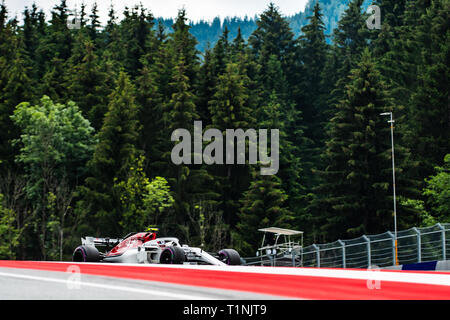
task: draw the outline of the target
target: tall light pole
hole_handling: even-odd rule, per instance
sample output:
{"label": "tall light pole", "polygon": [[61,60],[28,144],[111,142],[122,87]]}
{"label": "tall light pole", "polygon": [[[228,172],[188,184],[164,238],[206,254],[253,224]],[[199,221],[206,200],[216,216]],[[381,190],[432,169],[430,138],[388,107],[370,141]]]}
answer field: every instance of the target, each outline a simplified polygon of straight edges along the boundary
{"label": "tall light pole", "polygon": [[390,121],[387,122],[390,123],[391,133],[392,155],[392,161],[393,183],[393,190],[394,212],[394,230],[395,236],[394,234],[395,240],[394,239],[395,250],[395,265],[398,265],[398,255],[397,234],[397,227],[396,206],[396,188],[395,167],[394,146],[394,135],[393,133],[395,120],[393,118],[393,113],[391,112],[385,112],[387,113],[382,113],[379,115],[384,116],[390,116]]}

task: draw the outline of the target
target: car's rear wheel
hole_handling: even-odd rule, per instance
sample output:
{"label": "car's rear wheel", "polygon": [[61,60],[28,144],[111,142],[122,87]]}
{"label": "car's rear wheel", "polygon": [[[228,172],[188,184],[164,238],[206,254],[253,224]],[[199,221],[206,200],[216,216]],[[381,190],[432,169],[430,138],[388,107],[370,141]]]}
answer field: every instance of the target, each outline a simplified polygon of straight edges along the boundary
{"label": "car's rear wheel", "polygon": [[73,257],[73,261],[76,262],[99,262],[100,260],[100,254],[98,250],[93,246],[79,246],[74,250]]}
{"label": "car's rear wheel", "polygon": [[183,249],[179,247],[169,247],[163,250],[160,257],[160,263],[163,264],[182,264],[186,261],[186,257]]}
{"label": "car's rear wheel", "polygon": [[241,265],[241,259],[239,254],[236,250],[232,249],[223,249],[218,253],[219,257],[219,261],[220,260],[226,264],[229,265]]}

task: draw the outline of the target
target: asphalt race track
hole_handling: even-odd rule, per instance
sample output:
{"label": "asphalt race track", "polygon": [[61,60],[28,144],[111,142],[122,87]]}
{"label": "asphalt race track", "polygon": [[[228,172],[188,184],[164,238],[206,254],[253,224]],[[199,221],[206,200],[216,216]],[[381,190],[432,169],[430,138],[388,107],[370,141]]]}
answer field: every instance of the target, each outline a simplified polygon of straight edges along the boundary
{"label": "asphalt race track", "polygon": [[20,261],[0,261],[0,300],[159,300],[244,300],[297,299],[330,300],[450,300],[450,272],[443,272],[330,269],[232,266],[227,267],[182,265],[134,265],[94,263],[48,262]]}
{"label": "asphalt race track", "polygon": [[160,299],[179,300],[227,300],[242,299],[246,300],[259,299],[273,299],[273,296],[227,290],[216,290],[192,286],[178,285],[160,282],[133,280],[98,276],[82,275],[79,283],[71,282],[66,273],[22,269],[0,268],[0,299],[5,300],[108,300],[156,300]]}

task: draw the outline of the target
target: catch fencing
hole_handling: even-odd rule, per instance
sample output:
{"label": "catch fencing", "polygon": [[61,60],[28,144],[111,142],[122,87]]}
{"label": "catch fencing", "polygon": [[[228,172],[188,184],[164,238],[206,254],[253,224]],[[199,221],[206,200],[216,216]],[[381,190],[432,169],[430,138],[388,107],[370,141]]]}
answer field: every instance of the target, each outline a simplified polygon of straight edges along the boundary
{"label": "catch fencing", "polygon": [[[281,266],[334,268],[369,268],[374,266],[381,267],[394,266],[396,253],[394,232],[389,231],[382,234],[374,235],[364,235],[358,238],[347,240],[340,240],[326,244],[313,244],[309,246],[295,248],[290,252],[269,252],[262,256],[243,259],[246,265]],[[450,259],[450,223],[439,223],[433,226],[422,228],[413,228],[397,232],[397,249],[398,265]]]}

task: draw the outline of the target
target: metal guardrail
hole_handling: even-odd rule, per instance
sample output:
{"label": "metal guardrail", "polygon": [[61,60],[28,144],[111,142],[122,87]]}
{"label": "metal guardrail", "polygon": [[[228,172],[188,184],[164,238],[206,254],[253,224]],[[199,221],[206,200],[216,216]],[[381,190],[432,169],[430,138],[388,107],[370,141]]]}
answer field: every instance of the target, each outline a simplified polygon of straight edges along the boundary
{"label": "metal guardrail", "polygon": [[[347,240],[340,240],[326,244],[313,244],[290,254],[269,254],[257,257],[243,258],[245,265],[276,266],[309,267],[344,268],[368,268],[372,266],[385,267],[395,265],[395,237],[393,232],[388,231],[382,234],[374,235],[364,235],[358,238]],[[450,259],[450,223],[439,223],[433,226],[422,228],[413,228],[397,232],[397,248],[398,264],[407,264]]]}

